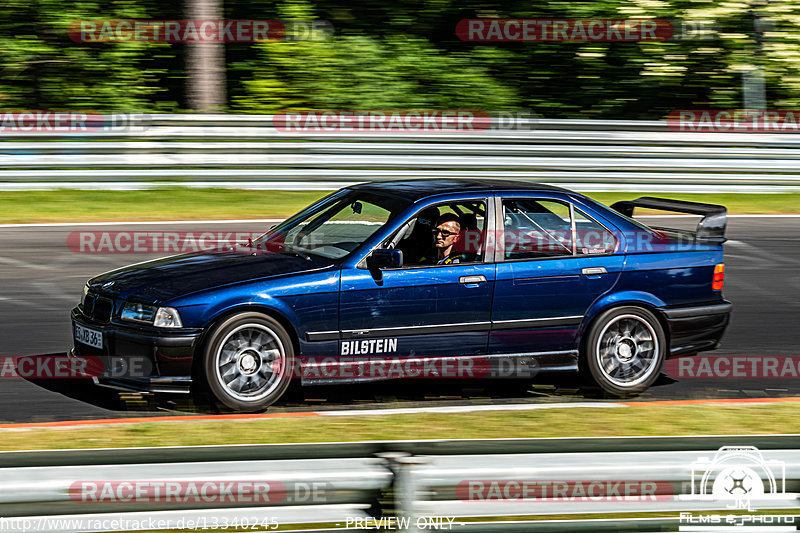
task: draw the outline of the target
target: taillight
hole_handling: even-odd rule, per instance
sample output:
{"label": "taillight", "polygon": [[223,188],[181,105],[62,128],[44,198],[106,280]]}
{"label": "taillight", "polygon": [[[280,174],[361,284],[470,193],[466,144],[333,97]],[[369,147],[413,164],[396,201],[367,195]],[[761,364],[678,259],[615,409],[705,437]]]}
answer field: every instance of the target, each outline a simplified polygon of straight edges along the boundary
{"label": "taillight", "polygon": [[725,274],[725,270],[724,263],[720,263],[715,266],[714,271],[712,283],[712,290],[722,290],[724,282]]}

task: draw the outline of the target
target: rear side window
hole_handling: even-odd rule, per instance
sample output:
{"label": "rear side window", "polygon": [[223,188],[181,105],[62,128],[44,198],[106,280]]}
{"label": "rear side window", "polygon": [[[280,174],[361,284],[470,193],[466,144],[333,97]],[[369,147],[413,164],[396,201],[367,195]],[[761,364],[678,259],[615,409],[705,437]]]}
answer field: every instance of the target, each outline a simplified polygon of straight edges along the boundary
{"label": "rear side window", "polygon": [[575,226],[576,252],[579,255],[602,254],[613,253],[616,249],[616,239],[613,234],[598,222],[590,218],[577,209],[574,209]]}
{"label": "rear side window", "polygon": [[574,252],[571,227],[570,207],[566,204],[550,200],[516,199],[503,200],[503,214],[504,234],[503,243],[505,259],[508,260],[566,256],[571,256]]}
{"label": "rear side window", "polygon": [[616,247],[616,240],[613,234],[598,222],[566,203],[553,200],[537,199],[508,199],[503,201],[503,216],[504,232],[503,243],[505,260],[513,260],[614,253]]}

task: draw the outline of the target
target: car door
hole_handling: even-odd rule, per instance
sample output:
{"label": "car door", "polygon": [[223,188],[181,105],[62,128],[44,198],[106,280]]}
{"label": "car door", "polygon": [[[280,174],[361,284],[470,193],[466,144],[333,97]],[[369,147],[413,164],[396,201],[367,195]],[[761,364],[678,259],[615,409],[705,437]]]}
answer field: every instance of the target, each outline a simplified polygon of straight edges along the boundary
{"label": "car door", "polygon": [[577,353],[576,334],[585,314],[594,300],[613,287],[622,269],[624,256],[616,253],[619,236],[565,198],[554,195],[506,195],[496,200],[499,239],[496,252],[497,270],[492,311],[492,328],[489,347],[489,354],[534,354],[543,358],[550,356],[555,366],[562,364],[573,367]]}
{"label": "car door", "polygon": [[[430,265],[413,264],[382,271],[379,279],[365,267],[364,260],[351,267],[343,266],[340,293],[340,355],[356,357],[416,357],[469,356],[486,354],[491,320],[491,301],[494,288],[495,268],[492,257],[488,257],[483,249],[478,256],[457,264]],[[465,198],[459,201],[484,206],[483,232],[493,216],[494,203],[485,198]],[[414,221],[417,214],[434,206],[423,206],[407,221],[406,228]]]}

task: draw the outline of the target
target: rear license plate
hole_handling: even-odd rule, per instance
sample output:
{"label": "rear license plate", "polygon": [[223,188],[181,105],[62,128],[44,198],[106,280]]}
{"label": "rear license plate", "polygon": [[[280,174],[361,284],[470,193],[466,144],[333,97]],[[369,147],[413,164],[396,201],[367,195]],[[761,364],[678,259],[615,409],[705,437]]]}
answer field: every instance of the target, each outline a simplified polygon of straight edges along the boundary
{"label": "rear license plate", "polygon": [[77,341],[82,343],[99,349],[103,349],[103,336],[102,332],[98,331],[75,324],[74,336]]}

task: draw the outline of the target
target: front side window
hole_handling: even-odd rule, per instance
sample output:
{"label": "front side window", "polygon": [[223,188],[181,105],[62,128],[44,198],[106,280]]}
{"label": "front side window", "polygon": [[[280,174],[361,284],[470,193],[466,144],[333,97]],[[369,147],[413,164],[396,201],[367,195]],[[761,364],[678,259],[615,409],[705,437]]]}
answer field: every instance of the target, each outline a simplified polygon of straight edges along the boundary
{"label": "front side window", "polygon": [[400,235],[394,237],[397,241],[396,248],[403,251],[404,265],[409,267],[429,265],[440,265],[482,262],[484,258],[485,248],[484,244],[486,231],[486,202],[477,200],[445,203],[428,207],[414,215]]}

